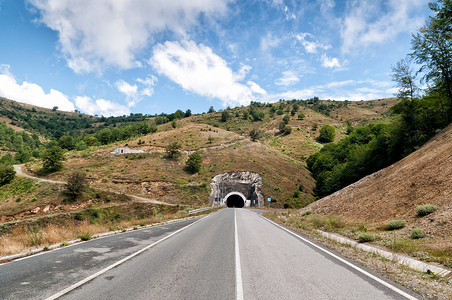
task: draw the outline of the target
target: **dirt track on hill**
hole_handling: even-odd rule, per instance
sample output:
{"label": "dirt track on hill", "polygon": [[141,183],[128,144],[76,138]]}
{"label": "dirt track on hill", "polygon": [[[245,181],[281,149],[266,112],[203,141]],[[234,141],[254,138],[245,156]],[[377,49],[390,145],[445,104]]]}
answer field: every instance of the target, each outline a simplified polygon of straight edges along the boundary
{"label": "dirt track on hill", "polygon": [[[17,175],[23,177],[29,178],[41,181],[57,184],[66,184],[66,182],[45,179],[38,177],[37,177],[24,173],[22,169],[23,164],[21,165],[14,165],[14,171],[15,169]],[[175,206],[175,204],[172,204],[147,198],[134,195],[126,194],[126,196],[128,196],[134,199],[138,202],[145,203],[151,203],[163,205]]]}

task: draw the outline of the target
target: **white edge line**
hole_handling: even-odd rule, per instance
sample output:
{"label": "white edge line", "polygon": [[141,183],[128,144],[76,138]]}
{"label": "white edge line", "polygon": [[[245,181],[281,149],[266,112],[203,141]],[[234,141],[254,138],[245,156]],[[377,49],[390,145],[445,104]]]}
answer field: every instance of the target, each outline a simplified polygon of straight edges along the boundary
{"label": "white edge line", "polygon": [[75,289],[92,280],[110,270],[118,266],[145,251],[151,248],[169,238],[178,233],[199,222],[210,215],[208,215],[174,232],[167,236],[166,236],[159,240],[128,256],[109,266],[72,285],[61,291],[45,299],[46,300],[53,300],[58,298],[66,294]]}
{"label": "white edge line", "polygon": [[419,300],[415,297],[403,291],[381,279],[373,275],[353,264],[340,257],[329,251],[319,246],[297,234],[280,225],[269,219],[265,217],[260,216],[265,219],[269,222],[291,234],[309,244],[340,261],[345,264],[372,279],[383,285],[404,297],[411,300]]}
{"label": "white edge line", "polygon": [[236,287],[236,299],[238,300],[242,300],[244,299],[243,290],[243,285],[241,271],[241,267],[239,249],[238,235],[237,224],[236,210],[234,207],[234,217],[235,237],[235,255]]}

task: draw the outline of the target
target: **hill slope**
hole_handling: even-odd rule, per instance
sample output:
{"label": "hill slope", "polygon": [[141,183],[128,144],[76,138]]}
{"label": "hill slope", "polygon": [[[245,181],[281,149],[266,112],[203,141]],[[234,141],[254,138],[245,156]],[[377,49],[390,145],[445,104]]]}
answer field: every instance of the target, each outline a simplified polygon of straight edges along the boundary
{"label": "hill slope", "polygon": [[[378,227],[389,220],[398,219],[403,219],[407,221],[407,228],[419,227],[431,236],[442,237],[444,242],[452,244],[452,190],[452,124],[451,124],[418,150],[395,164],[368,176],[353,184],[329,196],[323,198],[307,207],[314,212],[324,214],[339,214],[349,221],[356,223],[362,222],[371,226]],[[438,207],[437,211],[427,217],[421,218],[416,216],[416,205],[432,204]]]}

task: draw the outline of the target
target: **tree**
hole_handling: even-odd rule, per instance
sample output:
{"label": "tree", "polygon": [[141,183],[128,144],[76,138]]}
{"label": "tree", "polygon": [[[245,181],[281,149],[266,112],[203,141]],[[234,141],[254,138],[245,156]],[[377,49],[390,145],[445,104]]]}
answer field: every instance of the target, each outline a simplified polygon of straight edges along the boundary
{"label": "tree", "polygon": [[86,174],[84,172],[80,171],[75,171],[68,175],[67,184],[65,185],[65,189],[64,193],[70,198],[73,200],[77,199],[78,197],[82,195],[85,190],[86,190],[87,186]]}
{"label": "tree", "polygon": [[262,131],[258,129],[252,129],[249,134],[252,141],[256,141],[257,140],[261,137],[262,133]]}
{"label": "tree", "polygon": [[291,134],[292,130],[292,127],[289,125],[285,125],[284,130],[283,128],[283,132],[286,136],[287,135]]}
{"label": "tree", "polygon": [[335,137],[335,130],[333,126],[326,124],[322,126],[322,127],[320,130],[320,134],[317,141],[325,143],[333,142]]}
{"label": "tree", "polygon": [[213,143],[214,139],[210,134],[208,138],[208,143],[211,144]]}
{"label": "tree", "polygon": [[185,117],[190,117],[192,114],[191,110],[189,109],[187,109],[185,113]]}
{"label": "tree", "polygon": [[52,111],[54,111],[58,110],[58,106],[53,106]]}
{"label": "tree", "polygon": [[290,116],[289,115],[285,115],[283,118],[283,122],[287,125],[288,124],[290,120]]}
{"label": "tree", "polygon": [[224,110],[221,115],[221,122],[227,122],[228,118],[229,120],[231,116],[230,114],[227,110]]}
{"label": "tree", "polygon": [[420,28],[418,33],[412,35],[411,43],[413,52],[410,55],[414,58],[417,63],[422,65],[419,71],[427,74],[423,77],[428,81],[432,81],[438,89],[443,90],[449,100],[449,104],[452,108],[452,30],[451,28],[452,4],[450,0],[437,0],[439,1],[429,3],[429,8],[437,14],[429,17],[424,26]]}
{"label": "tree", "polygon": [[298,119],[301,120],[303,120],[305,118],[305,114],[303,113],[299,113],[298,115]]}
{"label": "tree", "polygon": [[194,174],[199,172],[201,168],[202,162],[203,161],[202,156],[197,152],[193,152],[195,153],[190,154],[186,162],[186,170],[191,173]]}
{"label": "tree", "polygon": [[3,164],[0,164],[0,186],[10,183],[15,177],[16,171],[15,173],[14,169],[12,165]]}
{"label": "tree", "polygon": [[393,66],[392,69],[391,79],[396,83],[396,86],[400,89],[396,96],[403,99],[408,99],[413,100],[415,97],[418,89],[415,82],[415,78],[416,76],[412,67],[411,66],[412,60],[410,58],[402,59],[397,62],[396,66]]}
{"label": "tree", "polygon": [[75,148],[75,144],[73,138],[70,136],[65,135],[61,137],[60,138],[58,142],[58,143],[60,147],[68,150],[72,150]]}
{"label": "tree", "polygon": [[211,106],[208,111],[208,113],[212,113],[216,111],[215,110],[213,106]]}
{"label": "tree", "polygon": [[45,149],[42,155],[43,165],[43,169],[47,171],[57,171],[61,169],[63,165],[62,162],[64,159],[63,150],[61,147],[57,146],[52,146],[46,149]]}
{"label": "tree", "polygon": [[177,141],[175,142],[173,142],[167,145],[165,149],[168,158],[173,159],[177,157],[181,154],[179,148],[180,150],[181,146]]}

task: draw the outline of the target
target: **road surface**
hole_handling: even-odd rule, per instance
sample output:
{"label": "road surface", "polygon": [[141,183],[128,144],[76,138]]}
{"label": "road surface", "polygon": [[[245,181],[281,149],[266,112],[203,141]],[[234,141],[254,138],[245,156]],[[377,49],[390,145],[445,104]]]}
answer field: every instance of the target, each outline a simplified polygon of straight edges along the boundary
{"label": "road surface", "polygon": [[0,265],[0,299],[108,299],[348,299],[419,299],[408,291],[364,270],[302,238],[262,217],[251,210],[227,208],[208,216],[98,239],[9,263]]}

